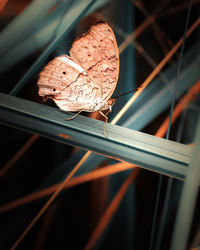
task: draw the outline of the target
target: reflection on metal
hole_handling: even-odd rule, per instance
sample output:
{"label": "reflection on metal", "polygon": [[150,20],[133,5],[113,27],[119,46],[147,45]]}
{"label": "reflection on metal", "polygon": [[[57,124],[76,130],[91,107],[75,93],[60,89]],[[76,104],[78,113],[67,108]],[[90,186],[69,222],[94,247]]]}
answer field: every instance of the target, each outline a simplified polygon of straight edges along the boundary
{"label": "reflection on metal", "polygon": [[[70,116],[57,109],[53,108],[1,93],[0,96],[0,122],[9,126],[11,126],[47,137],[57,141],[89,150],[112,157],[133,163],[143,167],[160,173],[178,178],[184,178],[190,158],[191,147],[182,144],[156,137],[140,132],[121,127],[115,125],[107,124],[106,129],[109,138],[105,138],[103,130],[103,122],[80,116],[71,121],[65,121],[65,118]],[[59,135],[61,134],[65,134],[69,136],[68,138]]]}

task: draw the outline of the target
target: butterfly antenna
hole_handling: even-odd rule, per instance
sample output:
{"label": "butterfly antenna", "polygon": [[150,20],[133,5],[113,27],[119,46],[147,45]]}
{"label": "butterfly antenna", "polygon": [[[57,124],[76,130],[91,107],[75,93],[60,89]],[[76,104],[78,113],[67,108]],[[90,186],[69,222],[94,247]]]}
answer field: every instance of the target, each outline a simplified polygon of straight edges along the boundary
{"label": "butterfly antenna", "polygon": [[141,88],[141,86],[138,87],[138,88],[131,90],[127,92],[121,94],[117,96],[112,97],[115,99],[128,94],[134,92],[139,91],[137,90]]}

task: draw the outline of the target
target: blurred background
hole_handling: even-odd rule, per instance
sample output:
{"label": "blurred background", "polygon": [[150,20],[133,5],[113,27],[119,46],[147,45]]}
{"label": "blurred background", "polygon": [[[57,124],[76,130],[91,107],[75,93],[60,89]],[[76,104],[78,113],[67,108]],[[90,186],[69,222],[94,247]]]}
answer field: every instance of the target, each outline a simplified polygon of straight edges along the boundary
{"label": "blurred background", "polygon": [[[120,56],[120,68],[119,79],[114,96],[139,87],[156,67],[183,36],[188,11],[189,1],[148,0],[96,0],[85,13],[81,15],[90,1],[86,0],[34,0],[0,1],[0,62],[0,92],[15,95],[22,99],[26,99],[44,105],[56,107],[52,101],[44,102],[38,95],[37,80],[40,72],[47,62],[59,55],[67,54],[75,38],[86,32],[91,25],[102,19],[111,26],[115,34],[119,48]],[[14,128],[8,124],[1,124],[0,191],[1,195],[0,218],[0,249],[9,249],[47,200],[49,195],[31,200],[29,195],[35,192],[50,187],[62,181],[84,154],[84,150],[43,137],[26,132],[26,123],[23,130]],[[168,139],[185,144],[193,144],[200,104],[200,40],[199,26],[186,41],[183,58],[180,59],[181,49],[177,50],[155,78],[143,92],[119,122],[119,125],[161,137],[165,137],[167,132],[156,134],[169,114],[171,104],[176,97],[175,110],[180,102],[182,109],[177,112]],[[182,181],[174,179],[169,183],[169,176],[163,176],[160,183],[160,174],[140,168],[139,172],[119,203],[100,236],[91,249],[169,249],[178,205],[182,187]],[[18,249],[83,249],[90,240],[93,232],[100,219],[126,179],[131,169],[79,184],[64,190],[21,243]],[[93,154],[85,164],[85,168],[78,172],[77,177],[89,173],[95,169],[100,169],[117,163],[119,161]],[[187,249],[196,248],[200,242],[199,219],[199,206],[195,208]],[[118,98],[109,117],[110,121],[131,97],[132,93]],[[189,28],[199,18],[200,8],[200,1],[193,0],[189,22]],[[27,197],[18,205],[11,203],[21,197]],[[97,113],[89,114],[84,115],[96,119],[101,119]],[[154,228],[153,221],[156,204],[158,208]],[[158,190],[160,191],[160,199],[157,205]],[[181,72],[177,75],[181,59]],[[10,201],[12,206],[3,208]],[[41,128],[35,128],[39,133]]]}

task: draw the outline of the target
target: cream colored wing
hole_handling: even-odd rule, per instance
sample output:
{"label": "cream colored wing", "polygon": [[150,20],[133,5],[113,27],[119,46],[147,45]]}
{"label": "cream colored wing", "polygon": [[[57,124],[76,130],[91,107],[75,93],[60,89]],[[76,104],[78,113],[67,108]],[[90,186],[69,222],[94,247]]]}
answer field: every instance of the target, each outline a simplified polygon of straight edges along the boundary
{"label": "cream colored wing", "polygon": [[90,30],[79,38],[75,40],[70,51],[70,55],[74,60],[78,64],[85,70],[88,75],[95,83],[101,90],[102,97],[102,101],[106,101],[110,98],[114,91],[118,80],[119,70],[119,55],[118,48],[114,34],[110,26],[106,23],[100,22],[95,25],[91,26]]}
{"label": "cream colored wing", "polygon": [[40,74],[38,82],[39,91],[38,92],[39,95],[44,97],[44,99],[53,99],[55,103],[59,106],[59,108],[65,111],[85,111],[92,112],[101,100],[101,91],[98,87],[87,75],[83,68],[74,62],[69,56],[63,55],[64,56],[57,57],[50,61]]}

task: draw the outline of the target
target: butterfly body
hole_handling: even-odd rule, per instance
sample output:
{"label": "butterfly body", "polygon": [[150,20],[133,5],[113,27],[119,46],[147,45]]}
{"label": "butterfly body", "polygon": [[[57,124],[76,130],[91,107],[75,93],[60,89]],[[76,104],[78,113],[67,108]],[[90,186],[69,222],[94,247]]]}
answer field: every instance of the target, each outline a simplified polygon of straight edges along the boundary
{"label": "butterfly body", "polygon": [[56,103],[59,108],[65,111],[83,111],[90,112],[106,110],[110,110],[115,101],[111,96],[117,84],[119,69],[119,56],[118,49],[114,34],[108,24],[104,23],[99,23],[96,25],[92,26],[88,32],[73,42],[70,52],[70,56],[64,55],[55,58],[46,65],[41,73],[38,81],[39,91],[37,92],[45,99],[51,98]]}

